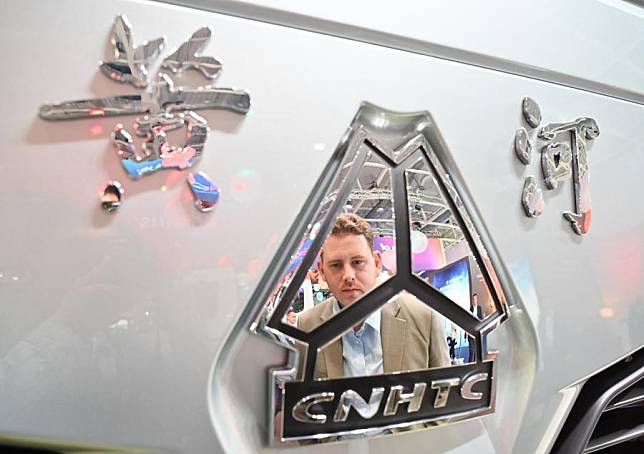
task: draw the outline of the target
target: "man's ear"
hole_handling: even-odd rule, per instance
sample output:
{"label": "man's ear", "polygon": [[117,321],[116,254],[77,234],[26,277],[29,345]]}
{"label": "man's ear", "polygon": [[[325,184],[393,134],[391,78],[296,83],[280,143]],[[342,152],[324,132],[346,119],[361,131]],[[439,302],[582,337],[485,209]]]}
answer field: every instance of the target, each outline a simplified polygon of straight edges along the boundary
{"label": "man's ear", "polygon": [[382,257],[380,252],[378,251],[374,251],[373,254],[376,267],[378,271],[378,273],[381,273],[382,271]]}
{"label": "man's ear", "polygon": [[325,282],[326,280],[326,279],[322,264],[323,260],[323,258],[321,254],[320,257],[317,262],[317,268],[319,273],[322,277]]}

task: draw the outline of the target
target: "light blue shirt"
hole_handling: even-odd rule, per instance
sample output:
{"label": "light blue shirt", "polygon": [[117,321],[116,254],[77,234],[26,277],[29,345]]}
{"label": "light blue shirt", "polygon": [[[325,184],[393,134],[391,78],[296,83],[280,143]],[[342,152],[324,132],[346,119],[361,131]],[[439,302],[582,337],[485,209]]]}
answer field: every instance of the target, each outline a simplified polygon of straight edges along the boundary
{"label": "light blue shirt", "polygon": [[[383,358],[380,329],[381,314],[379,310],[370,315],[362,325],[358,331],[350,330],[342,336],[343,356],[344,377],[377,375],[383,373]],[[333,313],[336,314],[341,310],[338,302],[334,301]]]}

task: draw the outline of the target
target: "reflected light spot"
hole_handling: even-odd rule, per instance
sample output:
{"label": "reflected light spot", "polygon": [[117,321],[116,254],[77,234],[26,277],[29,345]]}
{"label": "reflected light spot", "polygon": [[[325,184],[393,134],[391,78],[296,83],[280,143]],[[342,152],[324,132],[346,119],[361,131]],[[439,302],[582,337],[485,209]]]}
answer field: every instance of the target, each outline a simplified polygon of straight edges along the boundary
{"label": "reflected light spot", "polygon": [[168,189],[168,187],[164,185],[165,186],[161,186],[161,188],[160,188],[162,192],[166,192]]}
{"label": "reflected light spot", "polygon": [[313,148],[314,150],[315,151],[320,152],[325,150],[326,148],[326,144],[322,143],[316,143]]}
{"label": "reflected light spot", "polygon": [[258,259],[254,259],[250,261],[248,267],[250,276],[253,277],[255,277],[257,273],[259,266],[259,261]]}
{"label": "reflected light spot", "polygon": [[[279,239],[279,235],[277,233],[273,233],[270,238],[268,243],[268,247],[272,247],[277,241]],[[0,276],[1,278],[1,274]]]}
{"label": "reflected light spot", "polygon": [[246,190],[247,186],[243,181],[237,181],[233,183],[233,191],[236,192],[243,192]]}
{"label": "reflected light spot", "polygon": [[13,275],[12,280],[17,281],[19,280],[19,277],[18,276],[14,276]]}
{"label": "reflected light spot", "polygon": [[93,124],[95,125],[91,126],[89,130],[92,135],[97,136],[102,135],[104,131],[103,127],[99,124]]}
{"label": "reflected light spot", "polygon": [[259,196],[261,187],[261,179],[258,173],[250,169],[243,169],[232,178],[230,184],[230,192],[236,202],[247,202]]}
{"label": "reflected light spot", "polygon": [[169,187],[167,188],[172,187],[173,184],[182,180],[186,177],[185,176],[184,172],[180,171],[169,171],[163,185]]}
{"label": "reflected light spot", "polygon": [[388,126],[389,125],[389,121],[387,117],[383,114],[381,114],[376,117],[373,122],[374,126],[378,127],[379,128],[384,128]]}
{"label": "reflected light spot", "polygon": [[121,319],[119,320],[113,324],[108,326],[109,328],[116,329],[128,329],[129,325],[129,321],[126,319]]}
{"label": "reflected light spot", "polygon": [[613,308],[609,307],[604,307],[600,309],[600,313],[601,317],[606,318],[610,318],[614,316],[614,312]]}
{"label": "reflected light spot", "polygon": [[104,110],[102,109],[91,109],[88,114],[90,115],[88,116],[103,116],[104,114]]}

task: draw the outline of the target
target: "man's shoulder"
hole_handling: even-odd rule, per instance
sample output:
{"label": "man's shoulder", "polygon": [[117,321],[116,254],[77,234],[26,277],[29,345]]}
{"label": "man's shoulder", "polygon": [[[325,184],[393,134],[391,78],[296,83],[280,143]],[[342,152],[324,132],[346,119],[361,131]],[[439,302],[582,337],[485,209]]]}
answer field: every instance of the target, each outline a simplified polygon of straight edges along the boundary
{"label": "man's shoulder", "polygon": [[421,324],[430,323],[433,317],[437,313],[427,305],[414,296],[408,293],[401,293],[400,295],[388,303],[388,311],[397,318],[409,320],[414,320]]}
{"label": "man's shoulder", "polygon": [[321,317],[325,311],[332,310],[329,306],[331,306],[335,300],[332,298],[330,298],[298,314],[298,328],[299,328],[305,331],[309,331],[317,326],[319,326]]}
{"label": "man's shoulder", "polygon": [[400,306],[400,313],[409,313],[421,315],[427,315],[431,316],[433,311],[430,307],[420,300],[413,295],[408,293],[402,293],[393,301]]}

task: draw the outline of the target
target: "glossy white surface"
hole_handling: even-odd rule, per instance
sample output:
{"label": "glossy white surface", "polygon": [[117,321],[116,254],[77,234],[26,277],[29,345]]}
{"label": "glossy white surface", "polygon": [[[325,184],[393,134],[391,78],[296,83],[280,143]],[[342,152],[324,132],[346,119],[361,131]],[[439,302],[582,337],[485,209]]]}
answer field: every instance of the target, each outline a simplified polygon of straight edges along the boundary
{"label": "glossy white surface", "polygon": [[[245,330],[232,332],[253,290],[335,146],[363,99],[397,111],[430,110],[471,192],[512,281],[513,316],[489,342],[500,349],[496,413],[480,419],[411,434],[308,448],[327,453],[414,451],[427,446],[438,452],[536,452],[561,406],[561,390],[644,344],[644,247],[641,174],[644,163],[644,106],[489,70],[339,38],[178,7],[142,2],[78,2],[71,0],[44,4],[35,0],[0,6],[4,69],[0,76],[3,144],[0,163],[0,434],[191,452],[276,452],[264,448],[267,368],[283,363],[281,349]],[[130,125],[133,117],[48,123],[36,117],[41,103],[137,92],[134,88],[110,81],[98,71],[97,61],[104,57],[110,26],[118,13],[128,14],[138,42],[165,34],[168,52],[203,24],[213,27],[213,41],[206,50],[225,64],[218,85],[245,88],[251,93],[253,106],[248,116],[205,111],[212,131],[198,169],[206,172],[223,190],[217,210],[207,215],[195,211],[183,171],[160,172],[136,182],[128,180],[107,138],[116,121]],[[594,222],[587,238],[576,237],[560,213],[572,208],[572,183],[545,193],[547,207],[541,219],[526,219],[519,203],[525,175],[541,176],[537,162],[525,168],[512,151],[515,130],[522,125],[520,100],[528,94],[540,103],[545,122],[592,116],[602,131],[589,150]],[[110,216],[100,210],[98,193],[108,179],[119,179],[126,189],[123,205]],[[215,376],[209,375],[227,338],[234,344]]]}
{"label": "glossy white surface", "polygon": [[460,1],[447,7],[444,2],[415,0],[398,3],[359,1],[345,2],[338,0],[322,2],[303,2],[296,0],[257,0],[239,1],[217,0],[161,0],[203,9],[327,34],[466,63],[618,97],[644,104],[644,21],[644,7],[621,0],[589,0],[582,3],[572,0],[551,0],[536,2],[526,0]]}

